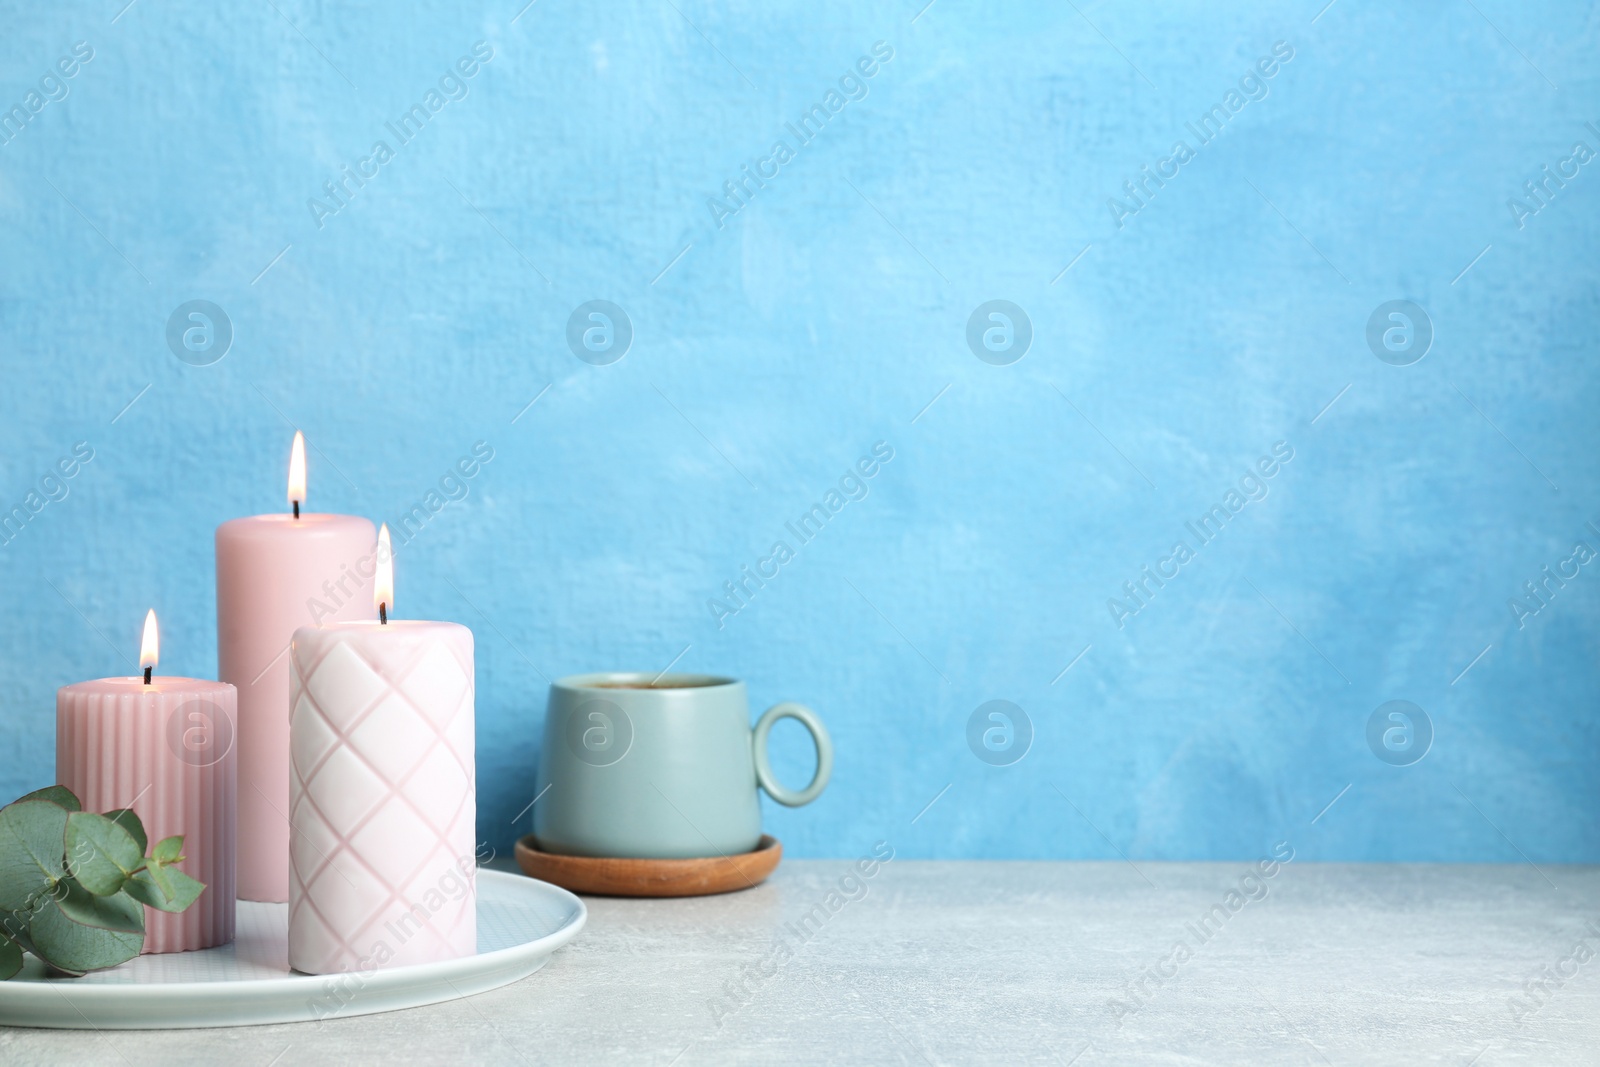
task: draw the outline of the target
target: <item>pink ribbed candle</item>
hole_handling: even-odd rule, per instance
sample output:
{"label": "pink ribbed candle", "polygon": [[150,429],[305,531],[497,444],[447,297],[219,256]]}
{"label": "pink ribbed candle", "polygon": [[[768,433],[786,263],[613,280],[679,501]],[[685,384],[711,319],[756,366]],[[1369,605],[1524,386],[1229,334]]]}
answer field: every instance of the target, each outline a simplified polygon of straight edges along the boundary
{"label": "pink ribbed candle", "polygon": [[184,835],[182,871],[207,885],[197,901],[182,913],[165,913],[146,907],[145,953],[165,953],[207,948],[232,942],[235,928],[236,692],[230,684],[179,677],[155,677],[148,685],[138,676],[77,683],[57,690],[57,781],[76,793],[85,810],[99,812],[131,807],[140,818],[151,846],[166,836]]}
{"label": "pink ribbed candle", "polygon": [[456,959],[476,953],[474,657],[472,631],[455,623],[391,620],[386,623],[352,622],[296,630],[292,652],[291,722],[289,964],[297,970],[317,975]]}

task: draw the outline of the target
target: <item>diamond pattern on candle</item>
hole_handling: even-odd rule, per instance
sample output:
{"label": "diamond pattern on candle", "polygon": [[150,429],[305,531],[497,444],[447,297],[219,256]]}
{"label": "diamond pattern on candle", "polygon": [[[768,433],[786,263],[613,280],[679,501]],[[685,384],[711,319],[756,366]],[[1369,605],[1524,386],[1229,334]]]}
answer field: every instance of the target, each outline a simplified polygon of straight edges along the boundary
{"label": "diamond pattern on candle", "polygon": [[434,713],[434,726],[443,727],[453,720],[463,697],[471,692],[472,680],[464,674],[459,663],[442,644],[433,644],[410,671],[407,683],[408,694],[416,701],[416,705],[423,714]]}
{"label": "diamond pattern on candle", "polygon": [[315,770],[310,780],[305,783],[310,807],[327,820],[330,827],[357,825],[384,800],[389,788],[378,773],[371,768],[353,748],[347,744],[336,746]]}
{"label": "diamond pattern on candle", "polygon": [[291,836],[291,848],[290,863],[293,870],[298,871],[304,882],[312,882],[340,848],[341,840],[323,819],[305,819],[296,824],[296,833]]}
{"label": "diamond pattern on candle", "polygon": [[[427,719],[414,710],[410,702],[391,692],[350,733],[350,743],[390,785],[397,785],[403,782],[428,753],[428,740],[435,734]],[[407,738],[414,743],[398,744],[390,740],[399,737]]]}
{"label": "diamond pattern on candle", "polygon": [[417,857],[413,854],[389,848],[389,842],[412,832],[415,827],[415,814],[410,805],[398,797],[391,797],[367,823],[351,837],[351,847],[374,869],[374,873],[388,885],[403,886],[416,873]]}
{"label": "diamond pattern on candle", "polygon": [[407,793],[415,807],[443,836],[452,824],[464,798],[470,793],[471,784],[458,756],[441,743],[430,750],[416,773],[407,781]]}
{"label": "diamond pattern on candle", "polygon": [[306,888],[316,910],[331,929],[336,931],[361,929],[371,918],[371,900],[383,898],[390,886],[359,862],[350,862],[347,857],[338,856],[316,876]]}
{"label": "diamond pattern on candle", "polygon": [[[299,722],[303,725],[291,735],[292,764],[303,768],[316,766],[340,741],[339,736],[322,716],[308,713],[292,714],[290,720]],[[296,705],[310,703],[310,697],[301,693]]]}
{"label": "diamond pattern on candle", "polygon": [[342,734],[359,719],[388,688],[383,678],[346,643],[338,642],[333,645],[317,668],[304,682],[305,692],[311,699],[317,712],[336,733]]}
{"label": "diamond pattern on candle", "polygon": [[291,777],[291,813],[296,845],[291,857],[291,932],[291,961],[303,969],[329,973],[368,966],[381,945],[387,947],[388,966],[455,958],[475,952],[476,935],[472,885],[475,803],[472,675],[448,641],[424,637],[425,648],[401,637],[361,651],[325,630],[318,642],[330,647],[301,680],[297,669],[293,700],[294,771]]}

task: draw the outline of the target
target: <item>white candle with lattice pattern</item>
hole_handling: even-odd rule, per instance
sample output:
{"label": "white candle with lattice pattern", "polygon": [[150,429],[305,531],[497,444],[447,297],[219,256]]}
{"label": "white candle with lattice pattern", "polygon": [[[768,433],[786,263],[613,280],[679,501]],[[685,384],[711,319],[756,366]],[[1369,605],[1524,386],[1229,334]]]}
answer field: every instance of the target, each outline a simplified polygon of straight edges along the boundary
{"label": "white candle with lattice pattern", "polygon": [[[320,974],[361,971],[459,958],[476,952],[475,863],[474,655],[472,631],[455,623],[387,619],[388,599],[381,600],[384,622],[349,622],[296,630],[292,643],[289,934],[289,964],[298,971]],[[380,596],[392,598],[380,580]]]}

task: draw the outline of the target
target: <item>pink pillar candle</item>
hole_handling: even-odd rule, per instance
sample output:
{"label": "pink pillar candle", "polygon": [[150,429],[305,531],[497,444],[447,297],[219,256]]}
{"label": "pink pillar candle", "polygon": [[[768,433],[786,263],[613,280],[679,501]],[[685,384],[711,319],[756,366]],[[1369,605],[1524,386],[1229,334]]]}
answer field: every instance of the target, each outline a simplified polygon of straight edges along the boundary
{"label": "pink pillar candle", "polygon": [[145,953],[166,953],[208,948],[233,941],[235,928],[236,692],[229,684],[179,677],[154,677],[148,685],[138,676],[76,683],[57,690],[57,781],[77,795],[85,811],[102,812],[129,807],[138,814],[151,846],[163,838],[182,834],[184,859],[179,869],[207,886],[195,903],[182,913],[167,913],[145,907]]}
{"label": "pink pillar candle", "polygon": [[296,628],[326,622],[374,619],[373,581],[376,534],[372,523],[360,517],[311,513],[266,515],[231,520],[216,528],[216,549],[219,677],[238,688],[239,749],[238,896],[245,900],[277,902],[288,901],[289,798],[289,644]]}
{"label": "pink pillar candle", "polygon": [[296,630],[292,650],[291,720],[289,964],[299,971],[316,974],[358,971],[467,957],[476,952],[474,657],[472,631],[453,622],[353,622]]}

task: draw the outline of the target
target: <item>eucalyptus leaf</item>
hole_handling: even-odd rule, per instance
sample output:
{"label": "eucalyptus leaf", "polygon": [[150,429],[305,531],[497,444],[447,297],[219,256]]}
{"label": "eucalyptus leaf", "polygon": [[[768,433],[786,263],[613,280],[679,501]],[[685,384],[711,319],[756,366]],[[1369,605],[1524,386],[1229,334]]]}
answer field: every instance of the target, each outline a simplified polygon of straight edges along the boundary
{"label": "eucalyptus leaf", "polygon": [[18,802],[33,800],[44,800],[54,803],[70,812],[81,810],[81,804],[78,798],[68,788],[58,785],[52,785],[37,790],[18,798]]}
{"label": "eucalyptus leaf", "polygon": [[11,932],[8,937],[26,951],[34,953],[37,957],[38,953],[35,950],[30,937],[24,932]]}
{"label": "eucalyptus leaf", "polygon": [[146,832],[137,813],[131,809],[117,809],[105,812],[104,816],[121,826],[132,836],[142,857],[148,846]]}
{"label": "eucalyptus leaf", "polygon": [[155,868],[151,867],[139,872],[123,884],[121,892],[143,905],[159,910],[169,910],[168,905],[171,899],[161,885],[157,883],[151,872]]}
{"label": "eucalyptus leaf", "polygon": [[75,976],[120,965],[139,954],[145,942],[145,907],[178,913],[192,906],[207,886],[181,871],[183,836],[176,835],[157,841],[150,856],[144,855],[150,844],[141,819],[129,808],[99,814],[82,811],[77,797],[63,787],[51,785],[0,809],[0,982],[21,972],[24,952],[31,953],[55,973]]}
{"label": "eucalyptus leaf", "polygon": [[64,843],[69,811],[53,802],[36,799],[18,801],[0,809],[0,912],[16,914],[31,911],[56,880],[64,875]]}
{"label": "eucalyptus leaf", "polygon": [[177,867],[165,867],[171,881],[172,906],[163,910],[181,912],[196,902],[200,896],[207,888],[206,884],[188,875]]}
{"label": "eucalyptus leaf", "polygon": [[151,859],[158,863],[165,865],[170,865],[182,859],[183,835],[175,835],[163,839],[156,843],[155,847],[151,854]]}
{"label": "eucalyptus leaf", "polygon": [[35,915],[30,925],[31,950],[44,962],[65,973],[77,975],[118,965],[138,955],[144,945],[143,910],[138,902],[121,893],[106,897],[96,897],[68,879],[62,883],[69,890],[58,900],[52,897]]}
{"label": "eucalyptus leaf", "polygon": [[160,863],[147,865],[146,870],[140,873],[148,877],[141,880],[153,885],[163,900],[172,899],[174,887],[170,877],[171,869]]}
{"label": "eucalyptus leaf", "polygon": [[[48,901],[60,914],[81,925],[119,933],[144,933],[144,909],[121,893],[99,896],[91,893],[69,877],[59,884],[66,891],[52,896]],[[31,926],[37,941],[39,916],[49,912],[48,906],[39,912]]]}
{"label": "eucalyptus leaf", "polygon": [[59,886],[47,884],[36,896],[33,904],[30,908],[13,911],[0,912],[0,937],[6,937],[16,941],[26,949],[30,948],[27,938],[27,930],[33,916],[51,894],[65,892]]}
{"label": "eucalyptus leaf", "polygon": [[207,886],[174,867],[153,863],[124,883],[124,892],[150,907],[169,912],[182,912],[195,902]]}
{"label": "eucalyptus leaf", "polygon": [[97,896],[107,896],[120,890],[126,881],[144,862],[144,844],[134,837],[123,824],[104,815],[79,811],[69,815],[65,836],[66,856],[69,872],[88,892]]}

